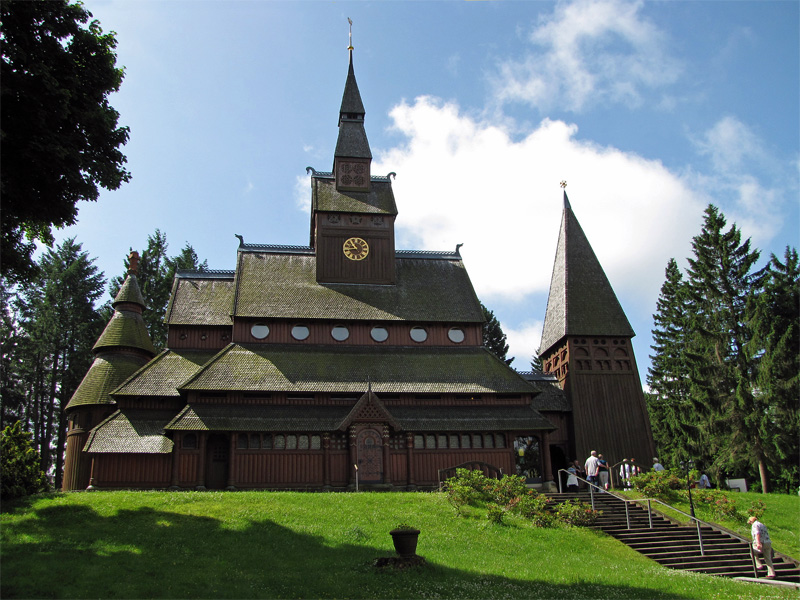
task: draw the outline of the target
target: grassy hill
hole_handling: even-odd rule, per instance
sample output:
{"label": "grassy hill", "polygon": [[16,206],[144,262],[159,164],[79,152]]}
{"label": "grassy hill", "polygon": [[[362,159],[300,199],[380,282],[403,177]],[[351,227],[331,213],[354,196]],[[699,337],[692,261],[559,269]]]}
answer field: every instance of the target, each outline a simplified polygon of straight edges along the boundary
{"label": "grassy hill", "polygon": [[[626,599],[797,598],[795,591],[665,569],[603,534],[585,529],[537,529],[518,519],[499,526],[477,517],[459,518],[439,493],[391,493],[325,494],[281,492],[84,492],[43,495],[4,504],[0,518],[2,533],[0,595],[5,598],[514,598],[603,598]],[[389,530],[402,521],[421,528],[418,551],[428,564],[407,570],[376,569],[374,559],[394,555]]]}

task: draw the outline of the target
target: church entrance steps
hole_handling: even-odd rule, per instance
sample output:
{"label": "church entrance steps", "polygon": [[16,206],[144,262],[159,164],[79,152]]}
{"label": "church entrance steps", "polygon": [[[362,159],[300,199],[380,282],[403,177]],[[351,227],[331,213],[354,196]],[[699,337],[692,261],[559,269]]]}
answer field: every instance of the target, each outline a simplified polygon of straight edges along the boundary
{"label": "church entrance steps", "polygon": [[[765,580],[766,570],[759,570],[757,579],[755,577],[749,543],[731,533],[706,525],[701,526],[702,550],[698,535],[698,527],[675,524],[657,513],[648,514],[647,508],[628,502],[627,512],[624,500],[610,493],[594,493],[594,508],[602,512],[593,527],[606,533],[640,553],[666,567],[718,576],[746,578],[761,582],[789,582],[800,583],[800,567],[788,557],[776,555],[773,560],[777,576],[775,580]],[[587,491],[546,494],[554,502],[576,499],[587,504],[592,504],[592,498]]]}

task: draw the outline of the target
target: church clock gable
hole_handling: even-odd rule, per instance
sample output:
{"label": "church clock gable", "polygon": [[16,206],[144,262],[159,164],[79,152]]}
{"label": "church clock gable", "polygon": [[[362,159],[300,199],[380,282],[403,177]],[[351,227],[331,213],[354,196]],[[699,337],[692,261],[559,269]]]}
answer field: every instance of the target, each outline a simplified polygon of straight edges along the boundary
{"label": "church clock gable", "polygon": [[356,283],[389,285],[395,283],[395,252],[394,223],[397,212],[391,184],[391,175],[376,177],[371,175],[371,153],[364,126],[365,112],[354,74],[351,47],[348,73],[339,116],[339,130],[332,173],[323,173],[312,170],[312,201],[311,244],[317,256],[316,278],[319,283]]}

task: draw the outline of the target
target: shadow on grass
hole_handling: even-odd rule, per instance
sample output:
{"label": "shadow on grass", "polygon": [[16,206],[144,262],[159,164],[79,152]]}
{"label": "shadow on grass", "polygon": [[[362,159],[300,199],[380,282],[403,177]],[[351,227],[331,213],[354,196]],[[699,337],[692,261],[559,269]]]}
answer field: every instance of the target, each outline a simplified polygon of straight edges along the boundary
{"label": "shadow on grass", "polygon": [[310,597],[387,598],[451,597],[456,598],[683,598],[677,594],[642,588],[586,583],[561,584],[468,572],[437,564],[401,571],[374,569],[374,559],[392,555],[389,550],[369,545],[369,534],[351,537],[350,542],[334,545],[329,540],[349,531],[347,522],[332,538],[295,532],[256,514],[248,525],[236,530],[225,526],[217,519],[146,508],[123,510],[112,516],[102,516],[90,507],[69,505],[31,509],[30,518],[4,525],[2,552],[3,575],[0,590],[1,598],[306,598]]}

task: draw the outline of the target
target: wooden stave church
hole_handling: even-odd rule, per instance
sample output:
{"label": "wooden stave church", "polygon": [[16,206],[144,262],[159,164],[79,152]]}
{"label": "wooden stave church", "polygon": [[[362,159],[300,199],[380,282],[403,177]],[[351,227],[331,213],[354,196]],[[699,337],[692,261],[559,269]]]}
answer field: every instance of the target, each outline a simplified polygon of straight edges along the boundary
{"label": "wooden stave church", "polygon": [[[508,473],[523,473],[533,483],[552,487],[555,472],[570,458],[588,453],[587,443],[598,438],[607,457],[619,456],[616,437],[597,438],[590,425],[576,436],[576,427],[586,427],[587,404],[575,391],[604,389],[604,385],[571,385],[570,354],[578,330],[549,307],[554,298],[570,302],[570,296],[551,289],[541,355],[556,374],[519,374],[482,347],[483,314],[457,248],[454,252],[399,251],[394,248],[394,226],[397,210],[389,176],[371,175],[371,154],[364,127],[365,113],[354,74],[351,48],[332,172],[311,171],[312,200],[310,246],[276,246],[239,243],[235,271],[178,272],[165,318],[169,328],[167,348],[156,356],[140,314],[145,305],[136,279],[136,257],[132,257],[129,275],[113,302],[114,314],[94,348],[95,360],[65,410],[68,423],[64,489],[351,489],[358,484],[377,489],[412,489],[436,487],[444,470],[467,462],[482,462]],[[640,425],[635,454],[641,462],[653,455],[652,440],[635,367],[629,325],[611,333],[601,327],[597,335],[627,341],[631,368],[622,374],[624,396],[615,389],[600,398],[608,413]],[[575,219],[565,195],[563,229]],[[557,252],[553,283],[562,262],[572,255]],[[631,443],[618,449],[632,457]],[[610,288],[598,263],[599,279]]]}

